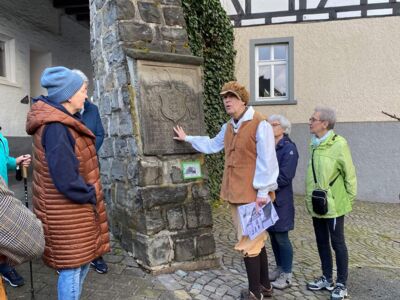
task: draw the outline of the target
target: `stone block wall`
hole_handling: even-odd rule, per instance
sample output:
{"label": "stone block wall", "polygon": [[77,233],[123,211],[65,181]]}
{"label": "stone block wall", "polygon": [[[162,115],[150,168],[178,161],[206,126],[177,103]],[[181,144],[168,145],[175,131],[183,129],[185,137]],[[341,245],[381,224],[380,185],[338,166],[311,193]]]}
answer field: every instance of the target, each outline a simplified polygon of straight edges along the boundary
{"label": "stone block wall", "polygon": [[97,102],[106,134],[103,145],[99,153],[100,158],[102,182],[104,187],[111,228],[115,236],[120,239],[124,248],[131,252],[142,266],[154,272],[165,272],[179,268],[186,269],[195,269],[217,265],[217,260],[214,255],[215,244],[212,232],[212,219],[207,186],[203,179],[184,181],[182,177],[181,161],[200,159],[205,174],[203,157],[198,154],[170,155],[144,155],[139,102],[142,92],[138,83],[139,73],[129,70],[126,53],[140,53],[141,59],[179,62],[191,56],[188,44],[181,4],[179,0],[138,1],[134,0],[90,0],[91,18],[91,53],[94,71],[94,101]]}

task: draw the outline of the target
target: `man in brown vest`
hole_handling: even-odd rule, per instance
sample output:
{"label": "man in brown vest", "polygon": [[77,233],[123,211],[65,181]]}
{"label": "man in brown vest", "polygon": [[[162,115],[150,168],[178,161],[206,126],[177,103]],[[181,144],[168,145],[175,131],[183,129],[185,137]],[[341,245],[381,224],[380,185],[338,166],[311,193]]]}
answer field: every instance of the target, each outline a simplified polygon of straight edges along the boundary
{"label": "man in brown vest", "polygon": [[225,164],[220,196],[224,200],[230,204],[233,221],[237,232],[238,242],[234,248],[243,254],[249,283],[249,291],[246,295],[245,299],[261,299],[272,296],[272,288],[269,281],[267,255],[265,249],[266,232],[261,233],[254,240],[250,240],[248,236],[243,236],[238,214],[238,206],[249,203],[254,202],[258,208],[270,201],[277,186],[276,180],[279,172],[275,149],[274,135],[271,126],[266,122],[264,117],[247,104],[249,100],[249,95],[245,87],[234,81],[224,84],[221,93],[226,111],[232,119],[222,126],[221,130],[212,140],[207,136],[188,136],[181,126],[176,126],[174,130],[177,136],[173,139],[189,142],[198,151],[206,154],[215,153],[225,149]]}

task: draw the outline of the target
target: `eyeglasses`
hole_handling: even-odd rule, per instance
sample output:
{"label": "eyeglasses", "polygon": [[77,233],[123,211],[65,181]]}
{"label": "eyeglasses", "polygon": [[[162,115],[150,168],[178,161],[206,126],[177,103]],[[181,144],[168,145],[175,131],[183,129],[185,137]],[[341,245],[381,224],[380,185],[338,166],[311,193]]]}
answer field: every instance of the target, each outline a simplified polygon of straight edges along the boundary
{"label": "eyeglasses", "polygon": [[314,118],[315,117],[311,117],[309,120],[309,122],[313,123],[318,121],[322,121],[322,120]]}
{"label": "eyeglasses", "polygon": [[232,101],[232,99],[241,101],[236,95],[232,94],[226,94],[222,96],[222,98],[224,101],[228,99],[229,97]]}

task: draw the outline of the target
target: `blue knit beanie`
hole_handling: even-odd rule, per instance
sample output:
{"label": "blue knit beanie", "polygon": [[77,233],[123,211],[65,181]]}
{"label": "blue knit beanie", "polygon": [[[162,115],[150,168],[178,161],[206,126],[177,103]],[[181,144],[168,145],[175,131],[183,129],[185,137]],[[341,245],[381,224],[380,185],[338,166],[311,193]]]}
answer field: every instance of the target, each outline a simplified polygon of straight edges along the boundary
{"label": "blue knit beanie", "polygon": [[45,69],[42,74],[41,79],[41,86],[47,89],[48,93],[48,97],[49,101],[56,103],[61,103],[66,101],[72,97],[82,86],[84,82],[82,78],[77,74],[73,72],[69,69],[65,67],[59,66],[57,67],[50,67]]}

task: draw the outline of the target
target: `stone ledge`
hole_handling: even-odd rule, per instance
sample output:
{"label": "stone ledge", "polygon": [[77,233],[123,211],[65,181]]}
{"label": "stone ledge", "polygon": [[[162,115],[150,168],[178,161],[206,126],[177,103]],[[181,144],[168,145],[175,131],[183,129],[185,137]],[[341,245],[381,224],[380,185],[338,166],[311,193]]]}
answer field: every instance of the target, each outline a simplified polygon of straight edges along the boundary
{"label": "stone ledge", "polygon": [[128,48],[125,48],[124,50],[127,56],[137,60],[142,60],[175,63],[193,65],[202,65],[204,60],[200,57],[189,55],[178,54],[161,52],[151,51],[145,51]]}
{"label": "stone ledge", "polygon": [[190,271],[202,270],[209,269],[220,268],[220,261],[219,257],[212,255],[208,257],[209,258],[194,261],[186,262],[175,262],[168,265],[153,267],[146,266],[142,264],[139,265],[148,272],[155,276],[163,274],[168,274],[173,273],[179,270]]}

